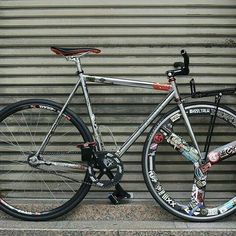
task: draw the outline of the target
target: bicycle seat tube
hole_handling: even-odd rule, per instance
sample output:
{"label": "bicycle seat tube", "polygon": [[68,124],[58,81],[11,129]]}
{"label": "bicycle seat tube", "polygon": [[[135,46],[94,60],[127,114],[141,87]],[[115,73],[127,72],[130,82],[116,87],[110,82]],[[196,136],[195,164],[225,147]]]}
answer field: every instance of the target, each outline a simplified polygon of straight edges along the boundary
{"label": "bicycle seat tube", "polygon": [[97,143],[97,146],[100,151],[103,150],[104,150],[104,145],[100,135],[99,128],[96,122],[96,118],[94,114],[92,109],[90,100],[87,87],[86,81],[84,75],[84,73],[81,66],[80,60],[81,59],[77,58],[76,62],[78,73],[80,80],[82,89],[86,104],[89,116],[93,131],[94,137]]}

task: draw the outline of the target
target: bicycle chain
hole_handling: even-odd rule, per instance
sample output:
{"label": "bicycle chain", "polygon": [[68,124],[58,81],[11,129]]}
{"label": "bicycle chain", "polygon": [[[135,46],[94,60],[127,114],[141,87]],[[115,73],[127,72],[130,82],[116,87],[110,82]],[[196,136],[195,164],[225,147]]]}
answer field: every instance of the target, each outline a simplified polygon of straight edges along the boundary
{"label": "bicycle chain", "polygon": [[[109,184],[109,181],[98,180],[100,179],[96,177],[95,174],[97,171],[97,167],[95,171],[94,172],[94,168],[91,165],[86,166],[86,167],[89,172],[91,182],[81,181],[67,176],[62,174],[57,173],[56,171],[52,171],[46,170],[42,168],[34,166],[36,167],[33,167],[39,170],[44,171],[48,173],[68,179],[74,181],[78,183],[86,184],[91,186],[95,186],[104,189],[106,189],[116,185],[119,181],[121,177],[119,178],[113,178],[110,182]],[[66,152],[53,152],[47,151],[49,152],[44,152],[42,156],[52,155],[69,154],[80,154],[80,152],[76,151],[70,152],[64,153]],[[122,169],[122,173],[120,174],[122,177],[123,173],[123,166],[121,161],[119,159],[118,161],[116,156],[116,163],[117,165],[118,163],[119,167],[118,169]],[[68,172],[64,172],[62,173],[66,173]],[[94,179],[94,181],[91,180]]]}

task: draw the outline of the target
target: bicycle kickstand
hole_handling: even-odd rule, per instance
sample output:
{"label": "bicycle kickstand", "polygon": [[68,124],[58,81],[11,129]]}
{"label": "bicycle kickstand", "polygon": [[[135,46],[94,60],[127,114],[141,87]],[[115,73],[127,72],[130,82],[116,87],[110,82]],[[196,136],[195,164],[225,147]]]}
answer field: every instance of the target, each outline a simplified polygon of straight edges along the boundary
{"label": "bicycle kickstand", "polygon": [[115,185],[115,191],[108,196],[108,198],[111,202],[111,203],[116,205],[122,203],[120,202],[124,199],[128,199],[132,196],[130,194],[123,189],[119,183]]}

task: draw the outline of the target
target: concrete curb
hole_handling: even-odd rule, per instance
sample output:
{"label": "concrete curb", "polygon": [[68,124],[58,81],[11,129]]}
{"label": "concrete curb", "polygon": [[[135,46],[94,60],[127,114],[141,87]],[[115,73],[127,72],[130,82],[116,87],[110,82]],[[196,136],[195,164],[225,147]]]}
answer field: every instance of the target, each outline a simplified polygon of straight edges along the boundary
{"label": "concrete curb", "polygon": [[26,222],[11,220],[0,221],[0,235],[23,236],[35,235],[36,236],[42,236],[46,235],[53,236],[59,236],[63,235],[68,236],[88,236],[92,235],[96,236],[101,235],[127,236],[140,235],[138,236],[161,235],[163,236],[168,235],[175,236],[179,235],[188,236],[186,235],[195,236],[236,236],[236,226],[235,222],[202,223],[194,223],[170,221],[61,221],[39,222]]}

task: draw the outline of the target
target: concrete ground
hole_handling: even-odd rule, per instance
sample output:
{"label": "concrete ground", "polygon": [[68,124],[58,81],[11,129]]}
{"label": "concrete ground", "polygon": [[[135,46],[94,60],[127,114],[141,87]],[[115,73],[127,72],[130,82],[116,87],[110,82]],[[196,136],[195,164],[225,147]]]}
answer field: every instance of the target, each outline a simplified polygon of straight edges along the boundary
{"label": "concrete ground", "polygon": [[174,217],[162,209],[153,202],[146,201],[144,202],[130,202],[126,204],[112,206],[108,201],[97,201],[99,202],[84,201],[82,204],[75,208],[72,212],[61,218],[46,222],[28,222],[15,219],[3,213],[0,214],[0,235],[3,236],[49,236],[91,236],[109,235],[114,236],[131,236],[135,235],[142,236],[175,236],[179,235],[188,236],[236,236],[236,218],[235,214],[221,221],[208,223],[196,223],[184,221],[175,217]]}

